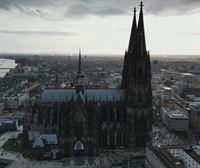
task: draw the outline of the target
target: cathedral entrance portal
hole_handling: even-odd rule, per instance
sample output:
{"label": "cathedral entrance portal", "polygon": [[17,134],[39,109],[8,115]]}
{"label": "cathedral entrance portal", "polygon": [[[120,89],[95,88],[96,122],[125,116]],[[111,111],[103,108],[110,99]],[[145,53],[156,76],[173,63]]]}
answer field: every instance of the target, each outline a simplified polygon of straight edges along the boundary
{"label": "cathedral entrance portal", "polygon": [[81,141],[77,141],[74,146],[74,152],[76,156],[83,156],[84,155],[84,151],[85,151],[83,143]]}

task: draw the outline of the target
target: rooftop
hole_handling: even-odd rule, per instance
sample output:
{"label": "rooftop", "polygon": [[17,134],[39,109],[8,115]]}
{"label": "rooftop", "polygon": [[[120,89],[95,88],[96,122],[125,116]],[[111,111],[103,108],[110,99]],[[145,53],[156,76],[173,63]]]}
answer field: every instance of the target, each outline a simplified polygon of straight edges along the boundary
{"label": "rooftop", "polygon": [[167,109],[166,113],[170,118],[179,119],[188,119],[188,116],[179,110],[177,109],[171,110],[173,109]]}
{"label": "rooftop", "polygon": [[[83,98],[87,101],[123,101],[125,98],[125,90],[121,89],[85,89],[84,93],[82,94]],[[54,102],[59,101],[57,102],[64,101],[69,101],[76,100],[79,94],[76,91],[76,89],[47,89],[43,91],[41,95],[41,101],[46,102]]]}
{"label": "rooftop", "polygon": [[190,158],[191,157],[197,162],[198,162],[199,165],[200,163],[200,156],[198,155],[191,149],[192,150],[185,150],[185,151],[189,156],[190,154]]}
{"label": "rooftop", "polygon": [[43,134],[39,135],[36,139],[33,144],[33,148],[39,147],[43,147],[46,145],[44,144],[52,145],[56,145],[58,144],[57,135],[55,134]]}
{"label": "rooftop", "polygon": [[174,157],[164,148],[159,148],[151,146],[148,146],[149,149],[154,152],[154,153],[165,166],[169,168],[173,168],[180,167],[178,168],[184,167],[183,163],[179,162],[179,160]]}

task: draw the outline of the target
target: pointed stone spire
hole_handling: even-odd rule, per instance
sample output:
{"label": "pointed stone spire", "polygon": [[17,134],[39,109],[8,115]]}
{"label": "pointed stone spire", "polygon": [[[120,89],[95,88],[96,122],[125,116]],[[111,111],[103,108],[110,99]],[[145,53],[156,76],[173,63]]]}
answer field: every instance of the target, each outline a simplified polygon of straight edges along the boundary
{"label": "pointed stone spire", "polygon": [[138,32],[137,30],[138,34],[138,48],[139,54],[143,55],[145,54],[146,56],[146,48],[145,35],[144,28],[143,13],[143,3],[141,0],[140,7],[140,11],[138,25],[138,30],[137,28]]}
{"label": "pointed stone spire", "polygon": [[81,50],[79,48],[79,56],[78,69],[78,74],[81,74]]}
{"label": "pointed stone spire", "polygon": [[138,25],[138,30],[143,30],[144,31],[143,17],[143,6],[144,6],[142,1],[141,0],[140,7],[140,11]]}
{"label": "pointed stone spire", "polygon": [[133,58],[130,57],[133,57],[131,56],[136,54],[137,44],[137,29],[136,12],[136,8],[134,8],[134,11],[133,20],[131,33],[129,43],[128,51],[125,52],[124,61],[122,76],[122,79],[121,88],[127,88],[128,83],[128,79],[129,73],[130,67],[129,69],[130,62],[134,62]]}
{"label": "pointed stone spire", "polygon": [[130,53],[134,53],[132,52],[136,50],[136,46],[137,34],[137,28],[136,13],[136,8],[134,8],[134,13],[132,27],[130,38],[128,52]]}
{"label": "pointed stone spire", "polygon": [[78,67],[78,71],[76,77],[76,89],[78,94],[80,91],[84,92],[84,74],[82,72],[81,67],[82,69],[81,60],[81,51],[79,48],[79,56]]}

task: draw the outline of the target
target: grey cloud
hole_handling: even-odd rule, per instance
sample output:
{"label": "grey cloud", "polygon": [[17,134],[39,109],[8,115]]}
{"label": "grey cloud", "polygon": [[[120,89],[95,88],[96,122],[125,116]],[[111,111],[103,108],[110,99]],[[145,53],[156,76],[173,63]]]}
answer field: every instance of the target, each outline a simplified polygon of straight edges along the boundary
{"label": "grey cloud", "polygon": [[34,16],[43,17],[46,15],[40,10],[38,9],[33,10],[28,8],[24,8],[16,4],[13,5],[22,13],[26,15]]}
{"label": "grey cloud", "polygon": [[11,1],[0,0],[0,9],[9,10],[12,5],[10,2]]}
{"label": "grey cloud", "polygon": [[120,15],[128,13],[126,12],[128,11],[118,9],[113,7],[111,7],[109,8],[103,9],[96,12],[96,14],[107,15]]}
{"label": "grey cloud", "polygon": [[[200,1],[198,0],[169,0],[165,1],[161,0],[153,0],[151,1],[146,1],[147,4],[146,5],[145,4],[147,13],[154,14],[174,15],[187,14],[193,13],[196,9],[200,9]],[[153,1],[154,3],[151,2]]]}
{"label": "grey cloud", "polygon": [[71,6],[67,9],[66,16],[81,16],[96,15],[101,15],[105,16],[110,15],[122,15],[127,13],[127,11],[110,5],[108,6],[97,3],[91,3],[87,4],[86,2],[91,0],[84,0],[85,3],[79,4],[81,3],[77,3],[70,5]]}
{"label": "grey cloud", "polygon": [[[28,4],[27,8],[25,4],[28,2],[31,2],[31,0],[24,1],[22,0],[0,0],[0,9],[6,10],[8,11],[14,9],[14,8],[18,10],[20,13],[31,16],[44,17],[45,15],[41,10],[37,9],[30,9],[28,6],[32,5],[28,3],[27,6]],[[21,4],[20,2],[25,2]]]}
{"label": "grey cloud", "polygon": [[[15,7],[21,12],[28,15],[41,16],[43,8],[54,7],[58,7],[62,10],[67,12],[64,12],[66,16],[72,17],[82,17],[92,15],[104,16],[113,15],[119,15],[126,14],[131,11],[135,6],[139,7],[140,0],[134,0],[136,1],[130,0],[0,0],[0,9],[10,10]],[[196,9],[200,8],[200,0],[143,0],[145,7],[145,12],[151,14],[175,15],[180,14],[185,14],[192,13]],[[36,10],[40,10],[39,14]]]}
{"label": "grey cloud", "polygon": [[35,8],[40,7],[49,6],[53,5],[54,0],[0,0],[0,9],[4,9],[8,10],[15,6],[16,3],[18,6],[29,7],[33,7]]}
{"label": "grey cloud", "polygon": [[71,36],[76,35],[76,34],[72,32],[58,31],[31,31],[15,30],[0,30],[0,33],[4,34],[17,35],[35,35],[50,36],[48,35],[53,36]]}
{"label": "grey cloud", "polygon": [[[136,7],[139,9],[140,0],[134,0],[136,1],[130,0],[74,0],[72,4],[68,8],[67,14],[70,15],[83,16],[84,15],[118,15],[125,14],[128,12],[132,12],[133,8]],[[145,13],[157,15],[171,15],[188,14],[193,13],[196,9],[200,9],[200,0],[143,0],[145,6],[144,11],[145,9]]]}

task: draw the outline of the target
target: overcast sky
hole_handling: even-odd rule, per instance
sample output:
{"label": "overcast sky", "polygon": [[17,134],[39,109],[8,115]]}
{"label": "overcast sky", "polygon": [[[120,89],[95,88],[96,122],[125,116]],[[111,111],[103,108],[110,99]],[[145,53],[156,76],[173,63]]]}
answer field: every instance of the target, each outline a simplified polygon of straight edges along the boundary
{"label": "overcast sky", "polygon": [[[59,53],[66,54],[73,54],[78,52],[80,47],[85,54],[115,54],[119,55],[123,54],[128,45],[132,21],[133,11],[134,6],[138,9],[137,16],[139,13],[139,5],[140,1],[132,0],[0,0],[0,53],[36,53],[55,54]],[[200,55],[200,0],[144,0],[144,19],[147,44],[147,49],[153,54],[173,54]]]}

